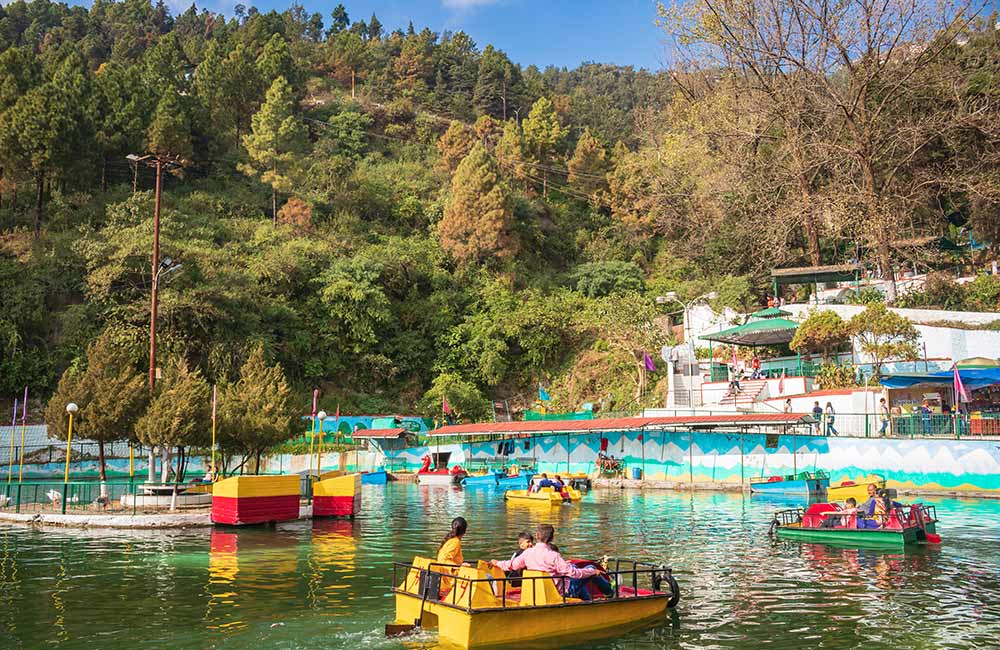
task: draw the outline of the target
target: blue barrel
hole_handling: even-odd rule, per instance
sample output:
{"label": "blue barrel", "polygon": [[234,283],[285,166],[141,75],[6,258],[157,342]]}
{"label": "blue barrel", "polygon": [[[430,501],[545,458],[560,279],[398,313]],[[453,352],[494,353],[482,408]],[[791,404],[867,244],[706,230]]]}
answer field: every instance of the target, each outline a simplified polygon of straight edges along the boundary
{"label": "blue barrel", "polygon": [[632,467],[632,476],[633,480],[642,480],[642,469],[639,467]]}

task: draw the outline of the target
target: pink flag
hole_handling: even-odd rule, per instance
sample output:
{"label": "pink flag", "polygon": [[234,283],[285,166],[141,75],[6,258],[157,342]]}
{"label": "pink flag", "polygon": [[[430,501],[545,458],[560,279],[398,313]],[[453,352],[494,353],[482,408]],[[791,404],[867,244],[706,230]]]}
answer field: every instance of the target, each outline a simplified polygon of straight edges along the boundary
{"label": "pink flag", "polygon": [[651,372],[655,372],[656,368],[655,364],[653,360],[648,353],[644,351],[643,355],[643,359],[646,370]]}
{"label": "pink flag", "polygon": [[442,397],[442,409],[443,413],[448,414],[450,415],[452,411],[450,406],[447,401],[445,397]]}
{"label": "pink flag", "polygon": [[24,393],[24,397],[22,401],[22,416],[21,420],[23,426],[26,422],[26,409],[28,394],[28,388],[29,387],[25,386]]}
{"label": "pink flag", "polygon": [[958,367],[956,365],[953,370],[954,378],[954,388],[956,395],[961,402],[966,402],[970,401],[969,397],[963,385]]}
{"label": "pink flag", "polygon": [[732,362],[733,370],[735,371],[739,368],[738,358],[736,352],[736,348],[734,345],[732,348]]}
{"label": "pink flag", "polygon": [[216,419],[217,395],[217,385],[213,385],[212,396],[212,420],[215,421]]}
{"label": "pink flag", "polygon": [[782,374],[779,380],[778,387],[779,395],[784,393],[784,382],[786,374],[785,369],[783,369]]}
{"label": "pink flag", "polygon": [[318,388],[316,388],[313,393],[312,410],[312,416],[315,417],[317,413],[318,394],[319,392]]}

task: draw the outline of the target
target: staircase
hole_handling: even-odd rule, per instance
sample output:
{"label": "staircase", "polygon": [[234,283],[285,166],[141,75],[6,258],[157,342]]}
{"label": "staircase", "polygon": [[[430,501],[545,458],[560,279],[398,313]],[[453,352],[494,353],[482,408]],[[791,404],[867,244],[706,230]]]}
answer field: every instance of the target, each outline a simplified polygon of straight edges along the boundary
{"label": "staircase", "polygon": [[761,394],[765,391],[767,384],[767,380],[742,380],[740,383],[740,391],[735,397],[730,389],[720,401],[720,405],[734,405],[738,408],[750,408],[753,403],[759,400]]}

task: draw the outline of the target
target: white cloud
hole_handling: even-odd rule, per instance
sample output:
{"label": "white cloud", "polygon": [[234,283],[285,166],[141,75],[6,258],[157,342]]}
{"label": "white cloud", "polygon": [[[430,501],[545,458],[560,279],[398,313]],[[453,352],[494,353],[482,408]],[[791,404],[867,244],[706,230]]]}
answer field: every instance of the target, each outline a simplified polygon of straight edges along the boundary
{"label": "white cloud", "polygon": [[502,0],[442,0],[442,5],[447,8],[453,9],[466,10],[489,5],[498,4]]}

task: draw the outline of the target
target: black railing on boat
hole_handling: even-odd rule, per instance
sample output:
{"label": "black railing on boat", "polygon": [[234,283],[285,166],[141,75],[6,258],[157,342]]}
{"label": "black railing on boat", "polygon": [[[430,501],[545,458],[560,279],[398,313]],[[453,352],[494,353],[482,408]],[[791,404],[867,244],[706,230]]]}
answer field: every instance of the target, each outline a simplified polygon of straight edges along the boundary
{"label": "black railing on boat", "polygon": [[[935,505],[927,505],[917,504],[893,506],[885,516],[880,514],[864,517],[879,522],[881,527],[895,516],[895,520],[903,526],[915,525],[920,526],[937,522],[936,509]],[[772,531],[775,526],[788,526],[802,523],[806,512],[804,508],[799,507],[774,512],[774,519],[772,523]],[[851,515],[847,513],[840,514],[836,511],[829,511],[822,514],[830,517],[846,517]],[[857,529],[861,530],[878,530],[876,529]]]}
{"label": "black railing on boat", "polygon": [[[498,607],[475,608],[471,605],[476,584],[487,583],[493,595],[500,598],[500,609],[521,606],[513,601],[508,604],[508,592],[516,590],[523,595],[526,582],[531,585],[532,602],[538,602],[538,588],[545,589],[544,580],[554,584],[560,597],[559,603],[547,603],[543,606],[563,606],[580,604],[578,600],[567,594],[570,578],[554,576],[513,577],[495,578],[491,576],[473,579],[453,574],[449,571],[463,568],[449,563],[431,562],[426,569],[411,564],[395,562],[393,566],[392,592],[406,593],[428,601],[461,608],[469,612]],[[652,563],[623,559],[607,558],[603,567],[611,580],[612,594],[600,600],[627,598],[631,599],[669,596],[668,607],[674,607],[679,599],[679,590],[670,568]],[[410,586],[404,582],[404,588],[400,588],[399,574],[401,570],[406,581],[413,570],[418,572],[416,591],[409,591]],[[442,599],[440,592],[441,583],[449,579],[454,583]],[[629,596],[621,596],[621,588],[630,584],[632,592]],[[640,595],[639,588],[649,587],[650,594]],[[442,572],[434,567],[447,569]],[[563,589],[559,588],[561,580]]]}

